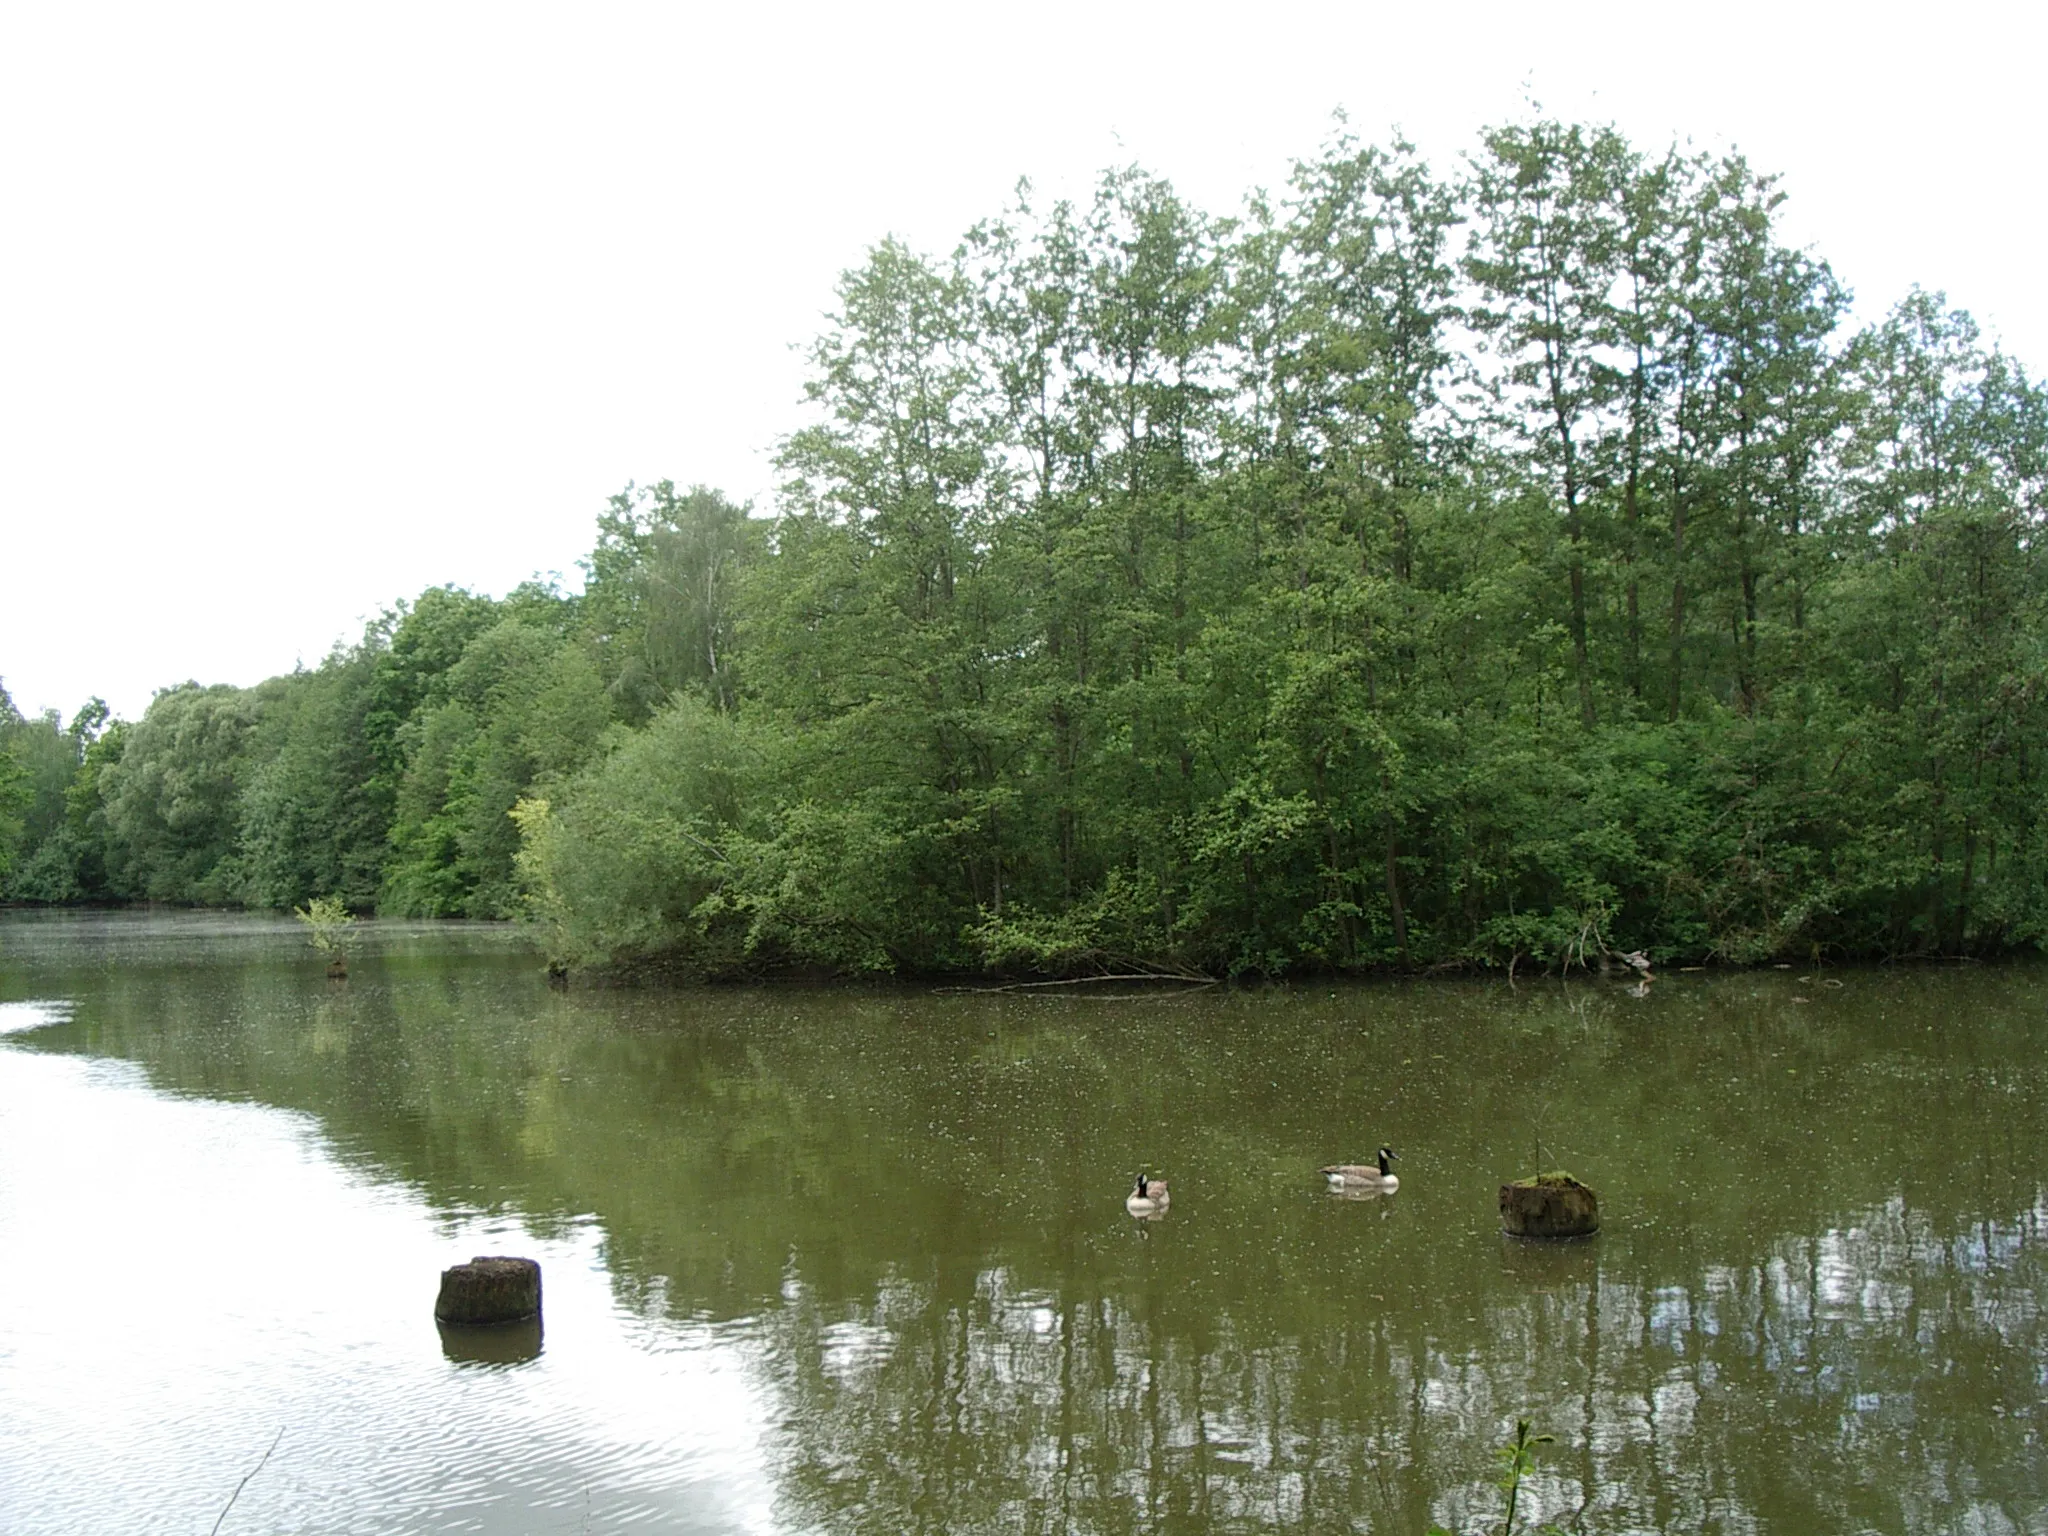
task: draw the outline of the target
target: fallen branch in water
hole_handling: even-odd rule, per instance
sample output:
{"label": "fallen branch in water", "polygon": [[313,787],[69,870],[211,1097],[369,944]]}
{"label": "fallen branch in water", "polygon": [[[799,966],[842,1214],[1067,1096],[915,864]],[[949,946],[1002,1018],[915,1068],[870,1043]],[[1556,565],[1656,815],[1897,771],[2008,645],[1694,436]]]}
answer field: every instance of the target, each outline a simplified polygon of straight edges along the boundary
{"label": "fallen branch in water", "polygon": [[1124,972],[1029,982],[1021,982],[979,987],[961,986],[937,988],[936,992],[947,995],[982,995],[1085,986],[1103,983],[1171,982],[1190,989],[1216,985],[1216,978],[1193,973],[1159,972]]}
{"label": "fallen branch in water", "polygon": [[[1198,984],[1185,984],[1171,991],[1150,990],[1109,994],[1089,993],[1075,1000],[1110,1003],[1121,1002],[1149,1002],[1173,999],[1202,992],[1216,983],[1206,981]],[[1054,994],[1038,993],[1032,995],[1045,1000],[1057,1000]]]}
{"label": "fallen branch in water", "polygon": [[258,1462],[240,1481],[216,1520],[209,1536],[216,1536],[223,1522],[242,1491],[267,1462],[281,1440],[285,1428],[281,1426],[271,1445]]}

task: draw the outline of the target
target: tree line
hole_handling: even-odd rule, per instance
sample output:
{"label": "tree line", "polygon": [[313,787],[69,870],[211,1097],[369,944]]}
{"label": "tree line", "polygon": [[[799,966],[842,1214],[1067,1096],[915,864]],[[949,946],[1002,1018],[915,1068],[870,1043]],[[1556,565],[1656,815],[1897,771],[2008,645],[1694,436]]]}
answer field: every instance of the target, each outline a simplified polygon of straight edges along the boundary
{"label": "tree line", "polygon": [[691,973],[1065,971],[1133,964],[1217,975],[1587,960],[1624,948],[1687,961],[1983,953],[2038,945],[2048,930],[2041,523],[2048,434],[2044,389],[1938,294],[1917,290],[1877,324],[1854,327],[1843,282],[1779,233],[1780,188],[1737,156],[1637,149],[1612,129],[1543,121],[1492,129],[1450,174],[1405,145],[1335,140],[1278,194],[1218,218],[1136,168],[1106,174],[1085,204],[1018,198],[940,257],[885,240],[840,281],[837,308],[810,349],[807,416],[782,442],[774,517],[665,482],[611,499],[576,595],[532,584],[501,600],[434,588],[319,665],[248,688],[169,688],[138,722],[6,718],[0,837],[14,899],[289,904],[328,892],[378,912],[532,918],[555,959],[660,963]]}

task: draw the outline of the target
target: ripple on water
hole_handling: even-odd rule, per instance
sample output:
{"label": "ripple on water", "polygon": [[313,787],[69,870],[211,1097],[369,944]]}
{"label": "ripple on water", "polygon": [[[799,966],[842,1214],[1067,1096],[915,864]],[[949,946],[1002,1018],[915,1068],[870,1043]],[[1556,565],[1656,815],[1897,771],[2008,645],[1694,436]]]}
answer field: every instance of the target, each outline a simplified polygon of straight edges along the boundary
{"label": "ripple on water", "polygon": [[[649,1324],[614,1306],[594,1225],[541,1239],[507,1218],[451,1214],[331,1158],[309,1116],[155,1094],[135,1068],[22,1051],[0,1052],[0,1252],[43,1256],[0,1272],[0,1523],[12,1536],[101,1531],[204,1531],[282,1427],[278,1449],[240,1497],[225,1529],[493,1533],[588,1529],[763,1530],[769,1504],[743,1344],[704,1337],[656,1353],[637,1337]],[[446,1358],[430,1311],[441,1266],[511,1246],[537,1257],[546,1269],[548,1333],[542,1353],[525,1364],[485,1370]]]}

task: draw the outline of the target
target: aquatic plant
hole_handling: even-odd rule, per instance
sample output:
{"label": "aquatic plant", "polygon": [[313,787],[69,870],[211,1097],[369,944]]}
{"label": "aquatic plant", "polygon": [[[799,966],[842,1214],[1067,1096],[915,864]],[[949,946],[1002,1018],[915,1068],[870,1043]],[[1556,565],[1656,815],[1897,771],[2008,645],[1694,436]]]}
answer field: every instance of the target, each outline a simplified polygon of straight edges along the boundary
{"label": "aquatic plant", "polygon": [[[1533,1433],[1530,1421],[1518,1418],[1513,1438],[1497,1448],[1494,1455],[1501,1471],[1495,1483],[1505,1494],[1505,1510],[1499,1536],[1513,1536],[1518,1515],[1519,1497],[1522,1484],[1534,1470],[1536,1445],[1554,1443],[1554,1435]],[[1564,1527],[1552,1524],[1537,1528],[1533,1536],[1564,1536]],[[1432,1525],[1428,1536],[1455,1536],[1454,1532]]]}
{"label": "aquatic plant", "polygon": [[309,940],[315,948],[332,962],[345,962],[351,943],[350,929],[355,920],[340,898],[332,895],[313,898],[306,907],[294,908],[294,916],[307,927]]}

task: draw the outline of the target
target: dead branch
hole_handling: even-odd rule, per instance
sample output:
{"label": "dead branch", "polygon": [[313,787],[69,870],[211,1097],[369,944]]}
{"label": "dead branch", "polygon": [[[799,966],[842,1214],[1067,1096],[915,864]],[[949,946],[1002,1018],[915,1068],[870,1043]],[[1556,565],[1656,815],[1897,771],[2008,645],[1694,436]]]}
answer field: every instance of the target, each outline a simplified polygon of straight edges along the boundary
{"label": "dead branch", "polygon": [[285,1428],[281,1426],[272,1443],[257,1463],[240,1481],[216,1520],[209,1536],[216,1536],[226,1516],[246,1486],[267,1462],[281,1440]]}
{"label": "dead branch", "polygon": [[942,995],[985,995],[1089,986],[1104,983],[1176,983],[1189,990],[1216,985],[1216,978],[1185,972],[1141,971],[1099,974],[1087,976],[985,986],[951,986],[934,989]]}

